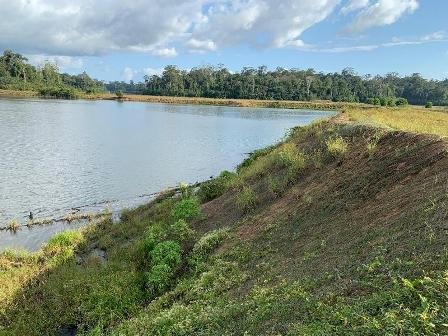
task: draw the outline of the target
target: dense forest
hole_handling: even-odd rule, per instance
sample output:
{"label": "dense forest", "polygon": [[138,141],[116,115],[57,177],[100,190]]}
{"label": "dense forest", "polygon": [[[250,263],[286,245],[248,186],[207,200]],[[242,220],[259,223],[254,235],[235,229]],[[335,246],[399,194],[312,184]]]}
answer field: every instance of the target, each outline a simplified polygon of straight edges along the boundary
{"label": "dense forest", "polygon": [[41,95],[46,96],[65,98],[76,98],[80,92],[93,93],[105,91],[103,82],[91,78],[84,72],[78,75],[72,75],[65,73],[59,73],[58,67],[53,63],[47,62],[38,67],[29,64],[27,59],[23,56],[6,49],[0,59],[0,89],[15,90],[33,90],[38,91]]}
{"label": "dense forest", "polygon": [[145,76],[145,83],[116,81],[107,83],[93,79],[84,72],[78,75],[62,74],[54,63],[47,62],[38,67],[29,64],[24,56],[7,49],[0,58],[0,89],[19,90],[34,90],[45,96],[51,96],[65,98],[76,98],[80,92],[89,93],[97,93],[107,91],[154,95],[200,97],[240,99],[307,100],[326,100],[352,102],[363,102],[382,105],[401,104],[406,101],[412,104],[424,105],[430,102],[436,105],[448,105],[448,78],[442,81],[425,79],[418,73],[403,77],[395,73],[391,73],[384,76],[359,75],[350,68],[346,68],[340,73],[323,73],[310,69],[306,70],[278,68],[270,71],[265,65],[255,68],[244,68],[239,72],[234,73],[222,66],[206,66],[194,68],[189,71],[179,69],[173,65],[166,66],[161,75]]}
{"label": "dense forest", "polygon": [[152,95],[184,96],[201,97],[243,99],[308,100],[320,99],[325,100],[355,102],[375,102],[374,98],[382,99],[402,97],[412,104],[424,105],[429,101],[437,105],[448,105],[448,79],[441,81],[424,79],[420,74],[415,73],[410,76],[402,77],[395,73],[391,73],[384,76],[358,75],[350,67],[339,73],[327,73],[317,72],[313,69],[303,70],[278,68],[272,71],[263,66],[256,68],[245,68],[239,72],[233,73],[221,66],[217,67],[209,66],[194,68],[190,71],[180,70],[174,66],[166,66],[161,76],[154,75],[145,77],[146,88],[144,93]]}

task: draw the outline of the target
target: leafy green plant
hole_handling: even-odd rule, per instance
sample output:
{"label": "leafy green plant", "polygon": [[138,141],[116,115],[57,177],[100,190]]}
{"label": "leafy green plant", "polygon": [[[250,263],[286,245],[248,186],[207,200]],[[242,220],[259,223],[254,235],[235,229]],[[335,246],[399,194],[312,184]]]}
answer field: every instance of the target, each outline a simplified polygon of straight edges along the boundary
{"label": "leafy green plant", "polygon": [[145,285],[150,294],[155,295],[162,292],[164,290],[170,285],[170,282],[182,260],[182,251],[179,243],[172,241],[164,241],[155,245],[150,254],[151,269],[145,273]]}
{"label": "leafy green plant", "polygon": [[408,100],[405,98],[399,97],[401,98],[396,99],[396,105],[399,106],[407,106],[408,104]]}
{"label": "leafy green plant", "polygon": [[429,109],[433,107],[433,103],[430,101],[429,101],[425,104],[425,108],[428,108]]}
{"label": "leafy green plant", "polygon": [[178,219],[188,220],[196,218],[200,215],[200,210],[199,203],[197,199],[193,197],[184,198],[175,204],[171,212],[171,215],[175,221],[180,220]]}
{"label": "leafy green plant", "polygon": [[242,190],[237,194],[236,199],[236,204],[239,209],[245,212],[248,212],[253,211],[257,204],[257,197],[255,193],[251,187],[249,186],[244,186]]}
{"label": "leafy green plant", "polygon": [[122,99],[124,98],[124,94],[123,91],[119,90],[117,91],[116,92],[116,96],[118,99]]}
{"label": "leafy green plant", "polygon": [[159,243],[155,245],[152,251],[150,252],[151,262],[153,265],[164,264],[168,265],[169,267],[173,268],[180,264],[181,260],[181,249],[180,244],[174,241],[168,240]]}
{"label": "leafy green plant", "polygon": [[185,241],[191,238],[194,233],[194,232],[189,226],[187,222],[183,219],[179,219],[171,225],[171,233],[179,242]]}

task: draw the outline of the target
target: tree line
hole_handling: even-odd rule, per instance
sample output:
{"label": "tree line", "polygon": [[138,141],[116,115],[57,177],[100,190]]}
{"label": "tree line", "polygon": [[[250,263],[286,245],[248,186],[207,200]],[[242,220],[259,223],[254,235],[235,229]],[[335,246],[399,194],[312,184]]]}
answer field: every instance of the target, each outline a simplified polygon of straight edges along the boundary
{"label": "tree line", "polygon": [[88,76],[86,72],[76,75],[72,75],[65,73],[60,73],[56,64],[50,62],[46,62],[38,67],[29,64],[27,58],[10,50],[6,50],[0,58],[0,89],[15,90],[31,90],[38,91],[41,95],[45,96],[65,98],[76,98],[80,92],[89,93],[104,92],[104,83]]}
{"label": "tree line", "polygon": [[238,72],[232,72],[221,65],[215,67],[208,65],[183,71],[172,65],[166,66],[161,75],[144,76],[144,82],[132,82],[128,83],[115,81],[107,83],[93,79],[85,72],[77,75],[61,74],[55,64],[47,62],[38,67],[31,65],[25,57],[7,49],[0,58],[0,89],[40,91],[41,95],[75,99],[79,92],[90,93],[97,93],[106,91],[153,95],[245,99],[276,100],[325,100],[351,102],[361,102],[382,105],[389,105],[409,103],[423,105],[429,102],[435,105],[448,105],[448,80],[427,80],[417,73],[407,76],[400,76],[394,72],[384,76],[360,75],[349,67],[338,73],[329,73],[317,72],[313,69],[306,70],[277,68],[269,71],[265,65],[257,68],[246,67]]}
{"label": "tree line", "polygon": [[278,68],[274,70],[268,70],[266,66],[255,68],[244,68],[239,72],[233,73],[222,66],[215,67],[209,66],[194,68],[189,71],[181,70],[171,65],[166,67],[161,75],[145,76],[145,88],[142,93],[153,95],[202,97],[240,99],[283,100],[326,100],[350,102],[361,102],[372,103],[378,101],[391,101],[391,97],[402,104],[406,99],[409,103],[423,105],[430,101],[437,105],[448,105],[448,78],[442,81],[425,79],[418,73],[402,77],[395,73],[390,73],[384,76],[359,75],[350,68],[346,68],[340,73],[327,73],[317,72],[313,69],[302,70]]}

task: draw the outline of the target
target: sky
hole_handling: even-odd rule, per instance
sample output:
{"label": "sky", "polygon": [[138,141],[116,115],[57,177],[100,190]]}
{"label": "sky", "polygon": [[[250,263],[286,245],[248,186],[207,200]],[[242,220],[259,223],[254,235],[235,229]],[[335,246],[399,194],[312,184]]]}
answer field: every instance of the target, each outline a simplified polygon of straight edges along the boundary
{"label": "sky", "polygon": [[8,49],[24,54],[34,66],[49,61],[57,64],[61,71],[74,74],[85,71],[93,77],[103,80],[141,81],[144,75],[160,74],[166,65],[174,65],[187,70],[197,66],[222,64],[232,71],[238,71],[247,66],[254,67],[265,65],[270,69],[278,67],[304,69],[313,68],[318,71],[338,72],[349,66],[360,74],[382,74],[396,72],[402,75],[421,73],[425,78],[448,79],[448,0],[186,0],[182,1],[166,0],[0,0],[0,51]]}

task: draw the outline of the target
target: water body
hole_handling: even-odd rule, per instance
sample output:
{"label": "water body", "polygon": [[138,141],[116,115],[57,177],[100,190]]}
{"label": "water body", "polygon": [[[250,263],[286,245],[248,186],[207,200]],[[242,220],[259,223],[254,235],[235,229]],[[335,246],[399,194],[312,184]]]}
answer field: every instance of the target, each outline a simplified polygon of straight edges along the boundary
{"label": "water body", "polygon": [[[115,211],[145,203],[148,199],[148,194],[185,182],[193,183],[218,174],[224,169],[231,170],[246,157],[247,153],[280,140],[292,126],[307,124],[318,118],[326,117],[329,113],[316,111],[157,104],[132,102],[98,101],[72,101],[28,99],[0,99],[0,226],[4,226],[13,218],[25,225],[28,212],[33,211],[35,218],[62,217],[76,207],[84,211],[100,211],[108,207]],[[50,235],[74,226],[65,224],[52,225],[19,230],[16,234],[0,230],[0,250],[11,247],[18,248],[37,249]]]}

